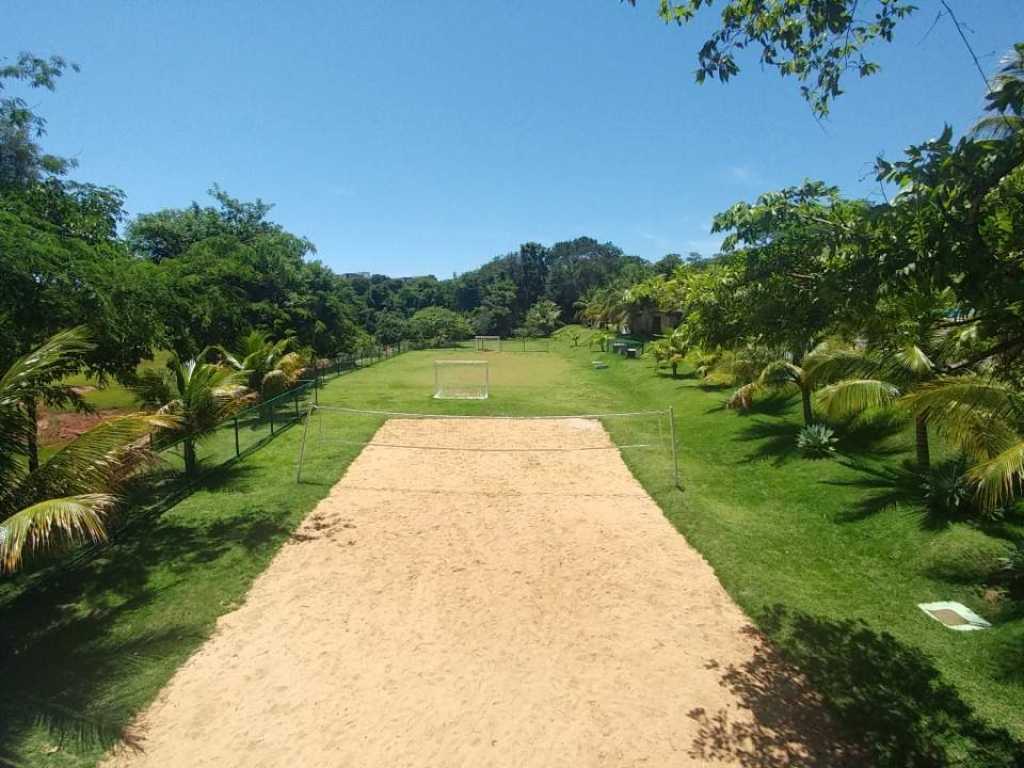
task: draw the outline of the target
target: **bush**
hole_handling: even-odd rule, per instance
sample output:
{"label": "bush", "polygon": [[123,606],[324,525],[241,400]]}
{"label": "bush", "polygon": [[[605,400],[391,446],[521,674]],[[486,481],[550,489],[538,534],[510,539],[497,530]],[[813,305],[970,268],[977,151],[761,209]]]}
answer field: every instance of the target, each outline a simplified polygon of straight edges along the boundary
{"label": "bush", "polygon": [[797,447],[804,456],[811,458],[826,458],[832,456],[836,450],[837,439],[833,430],[828,426],[821,424],[814,424],[803,427],[797,437]]}

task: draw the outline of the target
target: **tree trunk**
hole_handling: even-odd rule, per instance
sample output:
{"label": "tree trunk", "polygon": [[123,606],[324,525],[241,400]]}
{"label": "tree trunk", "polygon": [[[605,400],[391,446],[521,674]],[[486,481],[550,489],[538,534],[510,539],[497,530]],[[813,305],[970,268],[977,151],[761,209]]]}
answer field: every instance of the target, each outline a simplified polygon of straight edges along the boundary
{"label": "tree trunk", "polygon": [[33,472],[37,470],[39,466],[38,445],[38,437],[37,433],[38,425],[37,403],[34,397],[28,397],[24,402],[27,416],[31,423],[27,444],[28,466],[29,471]]}
{"label": "tree trunk", "polygon": [[196,474],[197,464],[195,446],[194,441],[186,439],[183,444],[183,448],[185,467],[185,472],[188,477],[192,477]]}
{"label": "tree trunk", "polygon": [[805,388],[801,388],[801,395],[803,411],[803,417],[806,425],[809,426],[813,423],[813,414],[811,400],[811,393],[809,389]]}
{"label": "tree trunk", "polygon": [[927,425],[927,414],[923,413],[915,416],[915,437],[917,462],[919,469],[926,470],[930,468],[930,455]]}

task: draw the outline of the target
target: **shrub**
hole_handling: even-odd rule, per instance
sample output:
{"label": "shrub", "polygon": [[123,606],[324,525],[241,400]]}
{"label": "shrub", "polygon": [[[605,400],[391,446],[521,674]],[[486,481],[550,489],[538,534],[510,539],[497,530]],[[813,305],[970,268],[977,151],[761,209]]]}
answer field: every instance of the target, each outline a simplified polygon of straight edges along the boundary
{"label": "shrub", "polygon": [[797,447],[804,456],[811,458],[826,458],[832,456],[836,450],[837,439],[833,430],[825,424],[813,424],[803,427],[797,437]]}

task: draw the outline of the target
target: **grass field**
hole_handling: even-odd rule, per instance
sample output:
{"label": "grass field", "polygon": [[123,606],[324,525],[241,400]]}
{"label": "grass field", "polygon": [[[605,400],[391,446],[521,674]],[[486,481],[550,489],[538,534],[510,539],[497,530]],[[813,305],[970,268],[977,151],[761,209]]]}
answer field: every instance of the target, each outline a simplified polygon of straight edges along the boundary
{"label": "grass field", "polygon": [[[906,435],[863,433],[845,440],[839,460],[809,462],[791,448],[800,423],[795,401],[769,398],[746,417],[723,410],[725,392],[702,388],[697,380],[656,375],[649,364],[559,344],[546,353],[413,352],[334,380],[320,393],[321,403],[404,411],[527,415],[677,408],[684,492],[673,488],[667,450],[624,451],[625,460],[673,523],[710,562],[728,591],[829,699],[843,724],[871,744],[878,765],[999,765],[1024,735],[1024,616],[984,600],[981,575],[1021,527],[994,525],[982,530],[960,523],[944,524],[921,513],[901,492],[900,464],[908,455]],[[41,579],[27,576],[0,587],[0,643],[5,694],[0,702],[0,763],[37,766],[91,765],[136,712],[148,703],[177,667],[210,633],[218,616],[232,609],[295,526],[328,490],[381,421],[332,413],[308,458],[304,483],[293,482],[301,429],[291,428],[242,461],[213,472],[196,491],[158,517],[135,526],[99,556]],[[488,401],[440,401],[431,399],[435,358],[490,360],[492,388]],[[990,631],[953,633],[918,611],[917,602],[959,599],[996,624]],[[748,669],[735,680],[755,708],[766,681]],[[618,442],[631,440],[627,423],[607,422]],[[595,371],[589,362],[600,356],[609,368]],[[657,426],[649,421],[640,431],[653,434]]]}

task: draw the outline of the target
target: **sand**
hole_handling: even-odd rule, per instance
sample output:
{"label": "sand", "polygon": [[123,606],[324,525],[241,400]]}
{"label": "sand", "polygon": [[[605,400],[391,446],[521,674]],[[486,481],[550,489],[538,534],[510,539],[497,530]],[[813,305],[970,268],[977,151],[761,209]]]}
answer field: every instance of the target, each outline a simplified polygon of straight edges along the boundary
{"label": "sand", "polygon": [[254,584],[243,606],[221,619],[214,635],[177,673],[131,730],[142,750],[120,747],[105,766],[246,766],[474,766],[774,766],[837,763],[827,723],[812,692],[776,662],[704,560],[672,526],[630,473],[599,422],[587,420],[402,420],[388,421]]}

